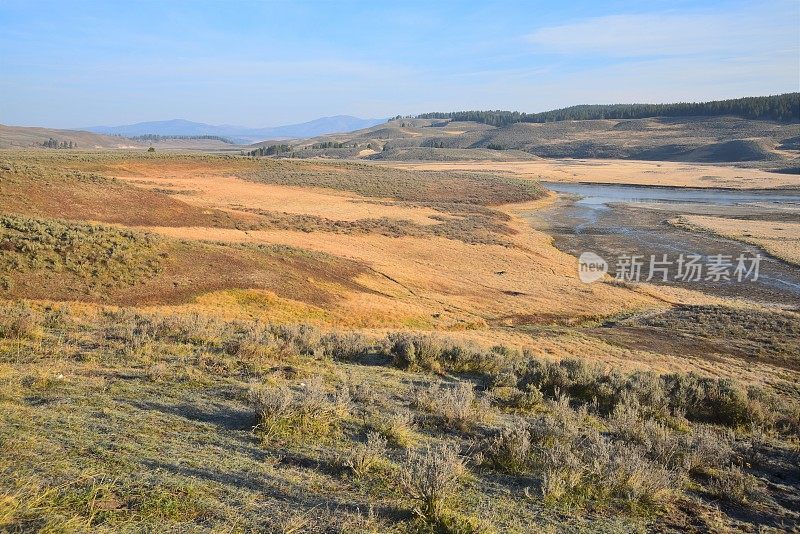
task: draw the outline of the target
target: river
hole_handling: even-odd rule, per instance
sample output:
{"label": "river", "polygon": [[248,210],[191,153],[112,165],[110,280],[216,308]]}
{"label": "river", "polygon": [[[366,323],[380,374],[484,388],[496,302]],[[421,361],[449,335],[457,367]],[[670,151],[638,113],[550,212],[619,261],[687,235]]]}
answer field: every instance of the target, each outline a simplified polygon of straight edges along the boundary
{"label": "river", "polygon": [[[800,306],[800,268],[771,257],[758,247],[708,233],[683,230],[667,222],[683,214],[698,214],[740,219],[745,226],[748,220],[800,221],[800,191],[706,189],[599,184],[543,182],[544,186],[559,194],[558,199],[546,208],[525,213],[534,228],[552,235],[557,248],[577,256],[589,250],[606,260],[611,274],[632,275],[629,258],[636,257],[642,264],[642,281],[649,275],[651,267],[669,266],[669,273],[657,270],[652,283],[676,285],[706,292],[713,295],[744,298],[770,304]],[[695,256],[706,268],[701,277],[681,277],[681,263]],[[751,269],[756,262],[759,275],[736,279],[737,258],[742,258],[743,266]],[[713,272],[709,263],[720,262],[719,257],[732,265],[719,277],[720,268]],[[759,254],[762,260],[753,260]]]}

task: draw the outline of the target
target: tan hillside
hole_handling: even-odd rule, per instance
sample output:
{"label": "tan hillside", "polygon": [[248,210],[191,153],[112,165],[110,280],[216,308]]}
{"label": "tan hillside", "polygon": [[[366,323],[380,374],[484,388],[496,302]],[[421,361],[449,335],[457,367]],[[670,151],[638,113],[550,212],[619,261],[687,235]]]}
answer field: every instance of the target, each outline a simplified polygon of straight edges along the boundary
{"label": "tan hillside", "polygon": [[0,124],[0,149],[17,148],[42,148],[42,144],[52,138],[59,142],[73,142],[77,149],[90,150],[104,148],[124,149],[147,148],[146,145],[127,139],[81,131],[31,127],[9,126]]}

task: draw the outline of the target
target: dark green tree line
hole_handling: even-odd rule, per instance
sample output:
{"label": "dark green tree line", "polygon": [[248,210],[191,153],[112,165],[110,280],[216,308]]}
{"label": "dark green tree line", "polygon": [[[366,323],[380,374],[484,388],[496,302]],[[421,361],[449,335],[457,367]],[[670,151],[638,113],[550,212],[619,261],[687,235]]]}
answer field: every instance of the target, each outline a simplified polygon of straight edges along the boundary
{"label": "dark green tree line", "polygon": [[467,111],[442,113],[438,112],[421,114],[416,118],[431,119],[450,119],[456,121],[472,121],[497,126],[503,126],[520,122],[540,123],[573,120],[617,119],[635,119],[659,117],[734,116],[749,119],[759,119],[786,122],[800,122],[800,93],[786,93],[786,94],[758,97],[748,97],[736,99],[695,103],[652,104],[579,105],[545,112],[528,114],[522,112],[500,111]]}

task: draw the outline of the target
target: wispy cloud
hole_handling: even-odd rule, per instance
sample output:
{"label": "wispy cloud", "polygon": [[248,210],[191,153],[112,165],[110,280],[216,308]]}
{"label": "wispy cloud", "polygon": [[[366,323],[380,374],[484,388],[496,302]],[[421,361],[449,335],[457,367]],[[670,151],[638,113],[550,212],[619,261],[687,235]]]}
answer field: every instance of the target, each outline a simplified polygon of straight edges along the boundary
{"label": "wispy cloud", "polygon": [[769,9],[765,6],[755,6],[743,9],[714,12],[669,12],[611,15],[591,18],[576,22],[540,28],[525,37],[540,51],[564,54],[585,54],[615,58],[701,54],[725,54],[745,49],[749,52],[786,48],[798,48],[798,11],[796,2],[780,2],[782,9]]}
{"label": "wispy cloud", "polygon": [[[631,0],[574,3],[553,1],[548,4],[519,0],[468,6],[463,2],[406,2],[396,6],[355,2],[284,2],[278,10],[273,3],[238,0],[238,10],[219,2],[110,1],[85,5],[43,0],[45,6],[19,0],[0,0],[0,122],[56,126],[125,123],[179,116],[212,123],[234,123],[255,126],[295,122],[332,114],[382,116],[438,110],[501,108],[532,112],[579,103],[606,102],[699,100],[797,90],[800,68],[798,44],[799,0],[692,0],[665,11],[666,0],[648,4]],[[577,20],[574,13],[584,8],[592,12]]]}

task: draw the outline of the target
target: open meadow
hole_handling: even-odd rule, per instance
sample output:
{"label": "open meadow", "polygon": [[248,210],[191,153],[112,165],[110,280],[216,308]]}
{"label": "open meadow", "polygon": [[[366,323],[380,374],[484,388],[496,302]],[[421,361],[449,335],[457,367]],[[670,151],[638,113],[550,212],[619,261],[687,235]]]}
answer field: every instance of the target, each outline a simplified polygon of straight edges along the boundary
{"label": "open meadow", "polygon": [[597,160],[575,159],[539,159],[527,161],[469,161],[447,162],[389,162],[383,163],[394,168],[417,170],[476,172],[493,172],[526,179],[566,182],[618,184],[677,187],[742,189],[786,189],[795,190],[799,188],[797,175],[772,172],[757,168],[749,168],[727,164],[705,164],[663,161]]}
{"label": "open meadow", "polygon": [[[0,154],[0,530],[25,531],[515,532],[756,529],[792,530],[800,524],[799,432],[800,428],[800,317],[796,306],[774,306],[673,286],[578,280],[575,258],[555,247],[552,235],[532,227],[527,217],[556,201],[535,179],[561,180],[571,172],[611,177],[610,165],[631,173],[630,183],[649,183],[651,173],[675,174],[675,185],[700,185],[704,172],[735,188],[739,168],[683,169],[684,164],[555,162],[392,165],[328,160],[259,159],[229,155],[9,150]],[[787,175],[746,171],[759,187],[782,187]],[[686,222],[725,234],[729,231],[697,217]]]}
{"label": "open meadow", "polygon": [[421,2],[108,0],[75,2],[0,0],[0,534],[262,534],[800,533],[800,1],[790,0]]}

